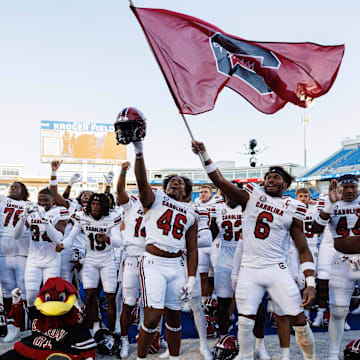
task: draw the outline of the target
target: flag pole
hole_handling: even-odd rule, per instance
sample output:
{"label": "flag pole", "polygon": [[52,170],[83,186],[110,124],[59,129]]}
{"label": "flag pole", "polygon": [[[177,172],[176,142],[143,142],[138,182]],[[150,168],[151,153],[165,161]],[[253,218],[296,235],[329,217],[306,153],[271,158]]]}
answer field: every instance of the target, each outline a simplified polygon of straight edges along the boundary
{"label": "flag pole", "polygon": [[[130,7],[138,21],[142,29],[149,46],[154,56],[168,87],[168,88],[177,107],[184,122],[186,128],[193,142],[195,139],[190,128],[188,123],[184,115],[181,111],[181,108],[174,93],[173,93],[172,89],[164,72],[162,68],[155,52],[150,42],[146,31],[136,11],[136,9],[132,1],[133,0],[129,0]],[[201,161],[204,165],[204,161],[202,156],[199,152],[199,155]]]}

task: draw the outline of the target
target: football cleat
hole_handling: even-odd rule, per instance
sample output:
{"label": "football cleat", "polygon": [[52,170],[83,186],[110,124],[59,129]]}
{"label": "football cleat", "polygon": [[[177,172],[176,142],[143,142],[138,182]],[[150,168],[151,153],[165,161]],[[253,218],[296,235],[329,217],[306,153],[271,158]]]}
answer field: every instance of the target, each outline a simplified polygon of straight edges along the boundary
{"label": "football cleat", "polygon": [[125,358],[129,357],[130,349],[130,345],[128,339],[122,338],[121,337],[121,342],[120,357],[121,359],[125,359]]}
{"label": "football cleat", "polygon": [[8,324],[8,328],[7,335],[3,338],[3,342],[8,342],[8,343],[12,342],[18,338],[19,336],[20,338],[20,328],[17,327],[12,324]]}
{"label": "football cleat", "polygon": [[122,110],[118,115],[116,121],[114,125],[116,137],[117,144],[121,144],[126,145],[132,142],[142,141],[146,134],[146,119],[140,110],[133,107],[127,107]]}

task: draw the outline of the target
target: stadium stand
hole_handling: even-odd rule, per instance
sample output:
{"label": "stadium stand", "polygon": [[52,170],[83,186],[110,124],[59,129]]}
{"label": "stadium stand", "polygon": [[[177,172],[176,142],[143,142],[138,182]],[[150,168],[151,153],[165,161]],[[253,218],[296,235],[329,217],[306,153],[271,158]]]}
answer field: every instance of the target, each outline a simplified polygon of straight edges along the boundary
{"label": "stadium stand", "polygon": [[343,140],[341,144],[342,148],[337,151],[315,166],[296,179],[297,182],[303,182],[313,180],[324,180],[338,177],[345,173],[352,173],[356,175],[360,175],[360,136],[356,136],[356,137]]}

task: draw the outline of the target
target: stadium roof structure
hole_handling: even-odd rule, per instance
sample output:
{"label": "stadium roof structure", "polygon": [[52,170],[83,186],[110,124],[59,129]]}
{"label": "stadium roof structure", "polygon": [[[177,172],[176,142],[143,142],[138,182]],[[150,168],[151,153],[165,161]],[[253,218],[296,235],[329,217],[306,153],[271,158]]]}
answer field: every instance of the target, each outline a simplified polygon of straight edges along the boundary
{"label": "stadium roof structure", "polygon": [[315,180],[327,180],[338,177],[344,174],[349,174],[349,173],[360,176],[360,135],[356,136],[356,137],[344,139],[341,143],[342,148],[338,150],[303,174],[294,181],[299,182],[305,182]]}

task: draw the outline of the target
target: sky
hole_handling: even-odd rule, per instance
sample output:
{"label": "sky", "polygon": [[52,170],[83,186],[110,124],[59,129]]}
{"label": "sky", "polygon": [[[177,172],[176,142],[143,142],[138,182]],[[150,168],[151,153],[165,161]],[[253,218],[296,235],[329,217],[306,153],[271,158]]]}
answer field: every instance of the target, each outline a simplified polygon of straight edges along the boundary
{"label": "sky", "polygon": [[[0,2],[0,116],[2,128],[0,146],[1,164],[24,164],[23,174],[48,175],[49,165],[40,163],[40,120],[113,123],[121,108],[134,106],[142,110],[147,119],[147,136],[144,143],[145,160],[148,168],[200,167],[199,159],[190,151],[190,138],[140,27],[131,11],[127,0],[31,0],[16,0]],[[359,135],[358,106],[360,44],[359,1],[307,0],[296,2],[285,0],[264,1],[194,0],[169,1],[161,0],[134,0],[134,5],[140,7],[164,8],[194,16],[218,26],[226,32],[248,40],[294,42],[310,41],[324,45],[345,44],[345,55],[337,78],[329,93],[315,100],[313,106],[307,110],[310,121],[307,127],[307,163],[310,168],[340,148],[341,139]],[[257,157],[260,164],[288,163],[304,164],[302,109],[291,104],[272,115],[265,115],[255,109],[237,93],[225,88],[219,96],[213,111],[187,118],[195,138],[204,141],[213,160],[233,160],[240,166],[248,166],[248,158],[240,154],[250,139],[256,138],[260,148],[268,149]],[[129,160],[134,161],[133,148],[129,145]]]}

